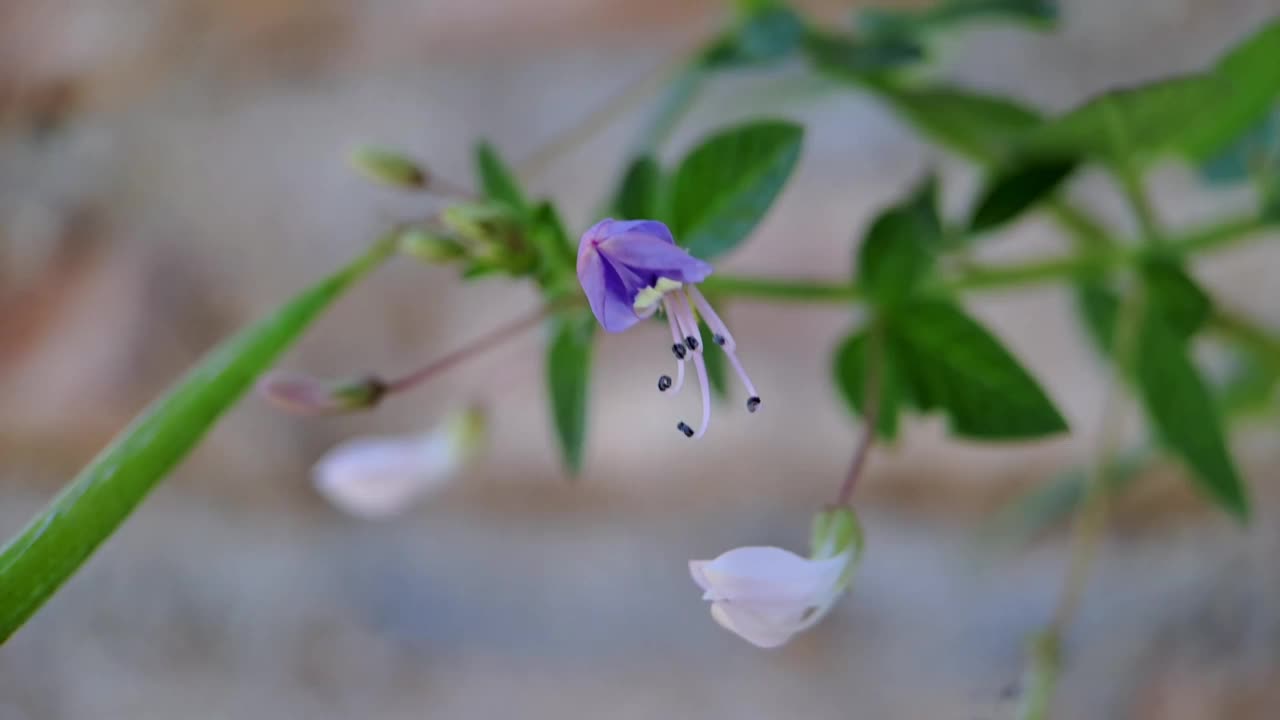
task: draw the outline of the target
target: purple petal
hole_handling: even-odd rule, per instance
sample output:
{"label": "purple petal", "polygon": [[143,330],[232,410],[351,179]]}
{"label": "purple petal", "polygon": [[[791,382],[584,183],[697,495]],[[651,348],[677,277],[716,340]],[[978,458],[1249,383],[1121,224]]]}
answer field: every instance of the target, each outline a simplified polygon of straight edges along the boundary
{"label": "purple petal", "polygon": [[598,250],[613,264],[627,267],[641,275],[654,274],[684,283],[699,283],[714,271],[710,264],[689,255],[687,251],[662,239],[648,235],[636,234],[615,235],[598,245]]}
{"label": "purple petal", "polygon": [[606,262],[597,251],[581,255],[578,265],[579,279],[592,311],[601,326],[608,332],[615,333],[624,331],[639,321],[632,306],[631,298],[633,294],[628,292],[617,271]]}
{"label": "purple petal", "polygon": [[638,234],[651,236],[662,240],[674,246],[675,242],[670,229],[663,223],[651,220],[635,220],[633,221],[608,221],[611,223],[605,231],[607,237]]}

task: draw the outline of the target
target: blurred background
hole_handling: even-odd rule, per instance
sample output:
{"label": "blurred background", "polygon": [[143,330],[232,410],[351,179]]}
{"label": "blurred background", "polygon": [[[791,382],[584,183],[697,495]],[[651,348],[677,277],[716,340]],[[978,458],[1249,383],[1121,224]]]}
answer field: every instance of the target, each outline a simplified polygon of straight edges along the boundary
{"label": "blurred background", "polygon": [[[1106,383],[1060,288],[975,296],[970,305],[1042,379],[1076,431],[1057,441],[992,448],[949,441],[940,422],[913,422],[898,445],[875,453],[860,504],[870,548],[852,592],[820,627],[777,651],[759,651],[713,625],[685,564],[744,543],[804,548],[811,512],[836,492],[852,449],[855,425],[833,393],[828,366],[831,347],[856,318],[846,309],[735,303],[727,312],[768,411],[751,417],[726,404],[701,443],[684,443],[670,431],[674,403],[651,388],[670,360],[658,328],[607,338],[598,348],[586,473],[574,486],[562,478],[545,406],[538,330],[365,417],[317,420],[288,417],[248,398],[47,607],[0,651],[0,720],[195,718],[658,718],[1005,718],[1017,703],[1024,638],[1048,618],[1066,568],[1062,529],[1009,549],[984,542],[991,515],[1010,498],[1089,458]],[[10,536],[135,413],[215,341],[351,256],[391,222],[429,212],[432,201],[375,188],[345,168],[346,150],[370,140],[424,157],[440,176],[468,184],[472,143],[486,137],[516,162],[717,31],[729,13],[718,0],[4,0],[0,7],[0,535]],[[1174,465],[1156,464],[1119,506],[1068,651],[1059,718],[1273,718],[1280,714],[1280,495],[1275,427],[1238,429],[1234,449],[1256,499],[1255,522],[1244,531],[1194,496]],[[827,277],[847,266],[851,237],[930,166],[942,168],[950,206],[964,206],[976,172],[930,148],[871,99],[820,85],[796,68],[718,80],[669,144],[674,155],[717,124],[783,110],[809,125],[799,172],[750,243],[722,266],[733,271]],[[1277,0],[1065,0],[1056,32],[973,28],[946,41],[943,75],[1059,110],[1100,89],[1199,67],[1280,9]],[[494,279],[463,285],[448,271],[400,261],[344,299],[282,364],[324,376],[408,369],[528,310],[534,293]],[[364,523],[336,513],[313,493],[308,468],[332,444],[360,433],[417,431],[472,400],[491,409],[492,449],[458,484],[392,522]],[[557,199],[580,231],[646,116],[643,105],[527,182]],[[1195,269],[1222,303],[1280,328],[1280,251],[1261,242],[1210,259]],[[1209,191],[1186,168],[1170,167],[1155,178],[1157,208],[1171,224],[1203,220],[1252,202],[1246,192]],[[1008,260],[1063,246],[1050,223],[1032,219],[982,251]],[[1078,194],[1105,216],[1124,219],[1108,187],[1089,179]],[[844,22],[855,2],[800,2],[819,16]]]}

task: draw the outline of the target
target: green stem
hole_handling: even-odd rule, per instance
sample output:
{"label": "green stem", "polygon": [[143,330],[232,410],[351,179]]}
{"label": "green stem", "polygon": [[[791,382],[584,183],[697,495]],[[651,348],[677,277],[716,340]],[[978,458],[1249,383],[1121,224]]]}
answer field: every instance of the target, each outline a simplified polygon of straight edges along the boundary
{"label": "green stem", "polygon": [[[1054,282],[1068,278],[1131,266],[1142,257],[1142,249],[1110,247],[1085,254],[1004,265],[970,265],[959,276],[938,282],[936,289],[943,293],[1009,289]],[[845,303],[862,299],[862,292],[851,283],[816,280],[716,274],[705,280],[703,288],[722,296],[802,303]],[[1175,254],[1189,256],[1220,250],[1259,236],[1257,231],[1265,226],[1254,216],[1232,218],[1216,224],[1195,230],[1172,240],[1167,248]]]}
{"label": "green stem", "polygon": [[715,274],[701,284],[704,291],[727,297],[737,297],[763,299],[787,302],[824,302],[847,303],[861,298],[861,291],[850,283],[794,279],[739,276]]}
{"label": "green stem", "polygon": [[1250,319],[1239,314],[1217,307],[1209,322],[1209,328],[1221,336],[1249,348],[1253,353],[1275,367],[1280,369],[1280,339],[1271,330],[1259,326]]}

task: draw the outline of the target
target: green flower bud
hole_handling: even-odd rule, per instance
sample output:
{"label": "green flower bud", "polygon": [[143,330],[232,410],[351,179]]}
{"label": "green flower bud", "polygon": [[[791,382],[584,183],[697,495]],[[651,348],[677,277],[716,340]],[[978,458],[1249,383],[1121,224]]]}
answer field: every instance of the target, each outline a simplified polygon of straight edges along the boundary
{"label": "green flower bud", "polygon": [[430,173],[412,160],[396,152],[372,146],[361,146],[353,150],[349,159],[351,166],[369,179],[382,184],[403,189],[418,190],[426,188],[430,181]]}
{"label": "green flower bud", "polygon": [[462,257],[466,254],[464,247],[454,239],[421,227],[409,227],[400,232],[397,239],[400,252],[431,264],[443,264]]}

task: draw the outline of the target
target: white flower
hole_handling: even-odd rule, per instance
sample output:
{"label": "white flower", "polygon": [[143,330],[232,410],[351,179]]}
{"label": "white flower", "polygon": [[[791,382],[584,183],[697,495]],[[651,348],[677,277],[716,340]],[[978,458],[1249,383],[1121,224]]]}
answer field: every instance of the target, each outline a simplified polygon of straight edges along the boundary
{"label": "white flower", "polygon": [[313,481],[317,491],[340,510],[364,518],[385,518],[405,509],[416,501],[448,485],[467,462],[475,456],[482,445],[485,432],[484,415],[477,410],[468,410],[451,416],[427,433],[412,436],[355,438],[332,449],[313,467]]}
{"label": "white flower", "polygon": [[777,547],[742,547],[731,550],[710,561],[689,561],[691,576],[704,592],[703,599],[711,602],[711,615],[720,625],[759,647],[770,648],[784,644],[794,635],[813,626],[823,618],[849,584],[863,548],[863,535],[855,513],[848,507],[838,506],[821,511],[814,517],[811,543],[815,557],[807,558]]}
{"label": "white flower", "polygon": [[777,547],[741,547],[729,551],[710,561],[690,561],[690,571],[694,580],[704,591],[703,599],[711,602],[711,615],[720,625],[759,647],[770,648],[782,645],[794,635],[816,624],[836,601],[843,587],[842,580],[853,556],[852,548],[831,558],[811,560]]}

